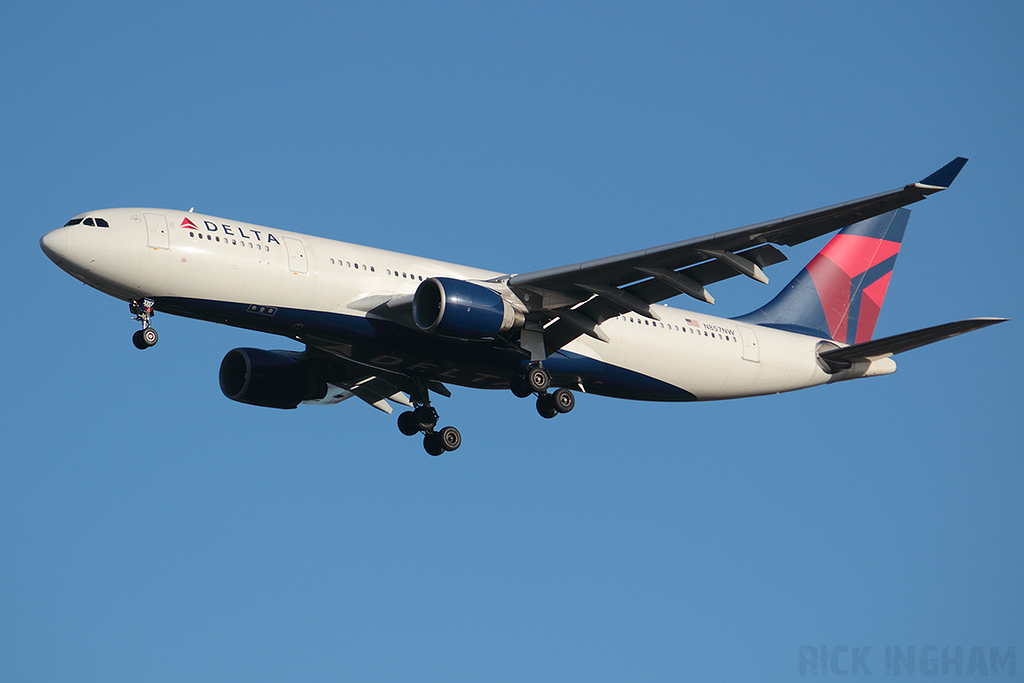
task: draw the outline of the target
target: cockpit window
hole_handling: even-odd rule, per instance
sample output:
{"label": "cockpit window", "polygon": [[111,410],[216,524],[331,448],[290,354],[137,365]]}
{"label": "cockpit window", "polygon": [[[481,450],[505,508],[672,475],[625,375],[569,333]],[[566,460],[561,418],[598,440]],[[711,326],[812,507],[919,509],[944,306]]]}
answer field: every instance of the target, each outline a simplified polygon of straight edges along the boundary
{"label": "cockpit window", "polygon": [[95,227],[109,228],[110,226],[107,220],[99,217],[89,217],[85,218],[75,218],[68,221],[64,227],[80,224]]}

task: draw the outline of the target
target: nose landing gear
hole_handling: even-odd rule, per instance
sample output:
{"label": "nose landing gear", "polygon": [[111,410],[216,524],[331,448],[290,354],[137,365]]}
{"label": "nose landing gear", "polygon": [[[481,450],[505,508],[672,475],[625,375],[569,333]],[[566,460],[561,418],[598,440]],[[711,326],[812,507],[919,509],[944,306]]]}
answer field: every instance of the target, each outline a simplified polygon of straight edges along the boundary
{"label": "nose landing gear", "polygon": [[142,329],[135,332],[133,336],[133,343],[139,350],[144,350],[153,346],[157,343],[159,338],[155,329],[151,327],[150,319],[155,314],[153,310],[154,301],[147,298],[140,301],[136,300],[129,303],[130,310],[133,315],[132,319],[142,323]]}
{"label": "nose landing gear", "polygon": [[520,398],[525,398],[534,393],[537,397],[536,406],[539,414],[546,419],[553,419],[556,415],[570,412],[574,408],[575,398],[571,391],[564,388],[560,388],[551,393],[546,392],[551,383],[550,373],[538,364],[531,364],[525,372],[514,374],[510,380],[510,388],[513,394]]}

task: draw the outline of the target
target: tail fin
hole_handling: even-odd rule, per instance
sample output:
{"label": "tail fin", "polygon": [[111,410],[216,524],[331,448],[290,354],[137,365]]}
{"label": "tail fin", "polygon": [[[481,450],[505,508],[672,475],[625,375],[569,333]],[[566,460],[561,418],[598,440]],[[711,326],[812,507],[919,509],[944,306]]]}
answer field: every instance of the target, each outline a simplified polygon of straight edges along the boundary
{"label": "tail fin", "polygon": [[776,298],[759,309],[737,319],[747,322],[831,339],[849,344],[870,341],[880,312],[910,214],[908,209],[898,209],[846,227],[840,231]]}

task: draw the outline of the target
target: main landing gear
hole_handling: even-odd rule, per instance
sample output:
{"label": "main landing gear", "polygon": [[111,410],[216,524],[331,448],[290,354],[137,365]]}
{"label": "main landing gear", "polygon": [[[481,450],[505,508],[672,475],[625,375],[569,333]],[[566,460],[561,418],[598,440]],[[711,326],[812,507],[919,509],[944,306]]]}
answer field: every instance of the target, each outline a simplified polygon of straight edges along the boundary
{"label": "main landing gear", "polygon": [[140,301],[136,300],[129,303],[130,310],[133,315],[133,319],[142,323],[142,329],[135,332],[133,336],[133,343],[138,349],[143,350],[152,347],[157,343],[159,338],[155,329],[151,327],[150,319],[155,314],[153,310],[154,301],[147,298]]}
{"label": "main landing gear", "polygon": [[405,436],[413,436],[419,433],[424,433],[423,442],[424,448],[429,455],[438,456],[445,452],[454,451],[460,447],[462,439],[460,432],[454,426],[447,426],[435,432],[435,428],[439,419],[438,412],[430,405],[426,387],[421,387],[413,396],[414,410],[403,412],[398,416],[398,428]]}
{"label": "main landing gear", "polygon": [[551,383],[551,377],[547,370],[538,364],[532,364],[522,373],[517,373],[512,376],[510,382],[510,388],[513,394],[520,398],[525,398],[533,394],[537,395],[536,407],[539,414],[546,419],[553,419],[556,415],[570,412],[574,408],[575,398],[571,391],[564,388],[560,388],[551,393],[547,391]]}

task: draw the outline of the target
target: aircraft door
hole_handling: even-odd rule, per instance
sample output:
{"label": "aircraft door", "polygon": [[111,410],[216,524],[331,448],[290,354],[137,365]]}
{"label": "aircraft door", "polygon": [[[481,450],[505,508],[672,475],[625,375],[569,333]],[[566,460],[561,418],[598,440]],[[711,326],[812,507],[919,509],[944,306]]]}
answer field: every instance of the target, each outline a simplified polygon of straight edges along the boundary
{"label": "aircraft door", "polygon": [[742,354],[743,359],[756,363],[759,362],[759,352],[758,341],[754,329],[738,326],[743,347]]}
{"label": "aircraft door", "polygon": [[150,248],[159,249],[169,249],[169,232],[167,218],[163,214],[144,213],[144,217],[147,228],[148,244]]}
{"label": "aircraft door", "polygon": [[306,252],[302,241],[294,238],[284,237],[284,241],[288,255],[289,265],[290,270],[296,273],[308,273]]}

